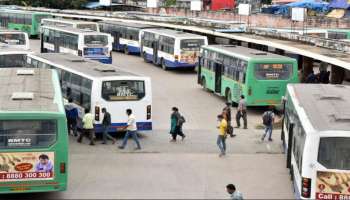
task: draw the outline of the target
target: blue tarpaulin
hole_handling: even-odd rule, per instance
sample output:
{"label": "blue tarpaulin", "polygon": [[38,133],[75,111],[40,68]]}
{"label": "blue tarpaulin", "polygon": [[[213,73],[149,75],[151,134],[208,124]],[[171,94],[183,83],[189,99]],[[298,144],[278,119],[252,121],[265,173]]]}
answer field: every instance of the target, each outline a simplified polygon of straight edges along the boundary
{"label": "blue tarpaulin", "polygon": [[329,5],[330,8],[341,9],[347,9],[349,8],[349,4],[348,4],[347,0],[332,0]]}
{"label": "blue tarpaulin", "polygon": [[316,11],[317,12],[322,12],[324,13],[328,11],[329,9],[329,3],[321,1],[309,0],[302,0],[302,1],[290,3],[285,5],[281,5],[280,8],[274,13],[277,14],[288,15],[289,11],[289,8],[294,7],[298,7],[305,8]]}
{"label": "blue tarpaulin", "polygon": [[102,7],[102,5],[98,2],[89,2],[83,7],[90,9],[94,9]]}

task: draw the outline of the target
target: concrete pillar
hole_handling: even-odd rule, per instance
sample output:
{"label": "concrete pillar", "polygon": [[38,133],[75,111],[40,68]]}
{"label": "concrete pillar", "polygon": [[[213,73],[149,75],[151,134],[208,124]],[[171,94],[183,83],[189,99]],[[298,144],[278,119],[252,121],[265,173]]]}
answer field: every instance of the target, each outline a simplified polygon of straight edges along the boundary
{"label": "concrete pillar", "polygon": [[308,57],[303,56],[302,59],[302,69],[301,80],[299,81],[304,82],[305,82],[308,75],[312,72],[313,68],[313,59]]}
{"label": "concrete pillar", "polygon": [[344,80],[345,76],[345,69],[341,67],[333,65],[331,67],[331,75],[330,80],[331,84],[342,84]]}

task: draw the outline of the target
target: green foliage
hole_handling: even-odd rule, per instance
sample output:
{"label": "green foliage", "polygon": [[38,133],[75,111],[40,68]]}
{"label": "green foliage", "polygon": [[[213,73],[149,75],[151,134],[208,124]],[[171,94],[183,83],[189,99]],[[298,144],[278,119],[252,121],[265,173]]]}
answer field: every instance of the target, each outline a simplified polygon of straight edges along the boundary
{"label": "green foliage", "polygon": [[166,0],[165,3],[165,7],[170,7],[176,5],[176,0]]}
{"label": "green foliage", "polygon": [[23,6],[43,7],[61,9],[74,9],[83,8],[81,7],[89,1],[87,0],[12,0],[7,3]]}

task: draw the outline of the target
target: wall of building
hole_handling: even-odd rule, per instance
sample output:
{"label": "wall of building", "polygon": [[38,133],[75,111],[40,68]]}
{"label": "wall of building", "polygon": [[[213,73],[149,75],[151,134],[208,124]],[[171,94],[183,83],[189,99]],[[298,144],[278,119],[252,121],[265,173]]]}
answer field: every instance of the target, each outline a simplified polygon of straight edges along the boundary
{"label": "wall of building", "polygon": [[[248,22],[252,26],[264,27],[275,28],[288,28],[292,26],[292,22],[290,18],[277,15],[264,14],[260,13],[254,14],[249,17],[244,16],[240,16],[236,13],[228,11],[223,12],[217,11],[218,12],[210,11],[193,12],[187,9],[165,8],[158,8],[154,9],[148,9],[148,12],[155,14],[166,14],[175,16],[188,17],[207,18],[215,20],[224,20]],[[350,19],[338,19],[323,17],[309,17],[305,23],[299,22],[293,23],[293,27],[298,28],[302,28],[303,26],[319,28],[350,28]]]}

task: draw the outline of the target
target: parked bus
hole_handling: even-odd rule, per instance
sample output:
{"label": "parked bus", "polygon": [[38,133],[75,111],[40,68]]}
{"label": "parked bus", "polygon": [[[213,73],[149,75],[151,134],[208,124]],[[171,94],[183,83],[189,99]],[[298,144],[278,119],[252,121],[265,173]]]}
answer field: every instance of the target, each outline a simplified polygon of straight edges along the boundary
{"label": "parked bus", "polygon": [[14,68],[0,69],[0,82],[2,86],[0,94],[0,178],[0,194],[9,193],[62,191],[67,189],[68,140],[67,127],[65,112],[57,74],[56,70],[40,69]]}
{"label": "parked bus", "polygon": [[59,73],[62,91],[64,99],[72,98],[79,109],[79,117],[82,118],[84,113],[84,108],[89,108],[95,116],[96,125],[95,132],[102,132],[102,108],[106,108],[111,114],[112,125],[109,131],[114,132],[119,128],[126,125],[127,117],[125,112],[128,108],[132,109],[136,117],[137,125],[138,130],[152,130],[152,124],[151,112],[152,98],[151,81],[149,77],[139,76],[110,65],[106,65],[70,54],[62,53],[55,54],[53,53],[39,54],[29,55],[27,60],[29,64],[34,67],[49,68],[56,69]]}
{"label": "parked bus", "polygon": [[17,47],[7,46],[0,46],[0,68],[20,67],[22,67],[26,66],[26,60],[27,54],[31,53],[30,51],[16,48]]}
{"label": "parked bus", "polygon": [[156,28],[156,26],[139,24],[135,23],[129,23],[113,21],[100,21],[99,24],[102,32],[108,33],[112,35],[114,37],[113,50],[118,51],[122,51],[126,54],[140,54],[141,50],[141,31],[145,29]]}
{"label": "parked bus", "polygon": [[35,37],[39,36],[41,19],[45,18],[49,18],[53,16],[52,15],[48,13],[35,12],[31,11],[15,10],[5,9],[1,9],[0,12],[0,22],[1,26],[10,29],[14,30],[18,30],[26,32],[29,36]]}
{"label": "parked bus", "polygon": [[287,163],[293,182],[296,199],[350,199],[350,115],[350,86],[341,85],[319,84],[288,84],[285,102],[285,110],[283,122],[282,137],[285,148],[287,157]]}
{"label": "parked bus", "polygon": [[62,27],[62,26],[75,28],[80,29],[85,29],[92,30],[98,32],[100,31],[98,23],[89,21],[77,20],[66,19],[58,18],[47,18],[42,20],[41,22],[42,26],[51,26],[55,27],[57,26]]}
{"label": "parked bus", "polygon": [[64,27],[42,26],[41,45],[41,52],[53,52],[58,53],[60,52],[69,53],[105,63],[109,64],[112,63],[112,45],[113,39],[110,34],[102,33],[89,30],[85,30],[77,29],[69,27]]}
{"label": "parked bus", "polygon": [[198,71],[198,83],[202,85],[204,89],[215,92],[217,94],[226,98],[227,102],[238,103],[241,95],[244,95],[248,106],[257,106],[280,105],[282,97],[285,93],[287,83],[294,83],[298,82],[298,76],[297,63],[295,59],[270,53],[244,47],[231,45],[210,45],[202,47]]}
{"label": "parked bus", "polygon": [[207,37],[168,29],[147,29],[142,31],[142,38],[141,43],[142,55],[146,63],[147,62],[152,62],[157,65],[161,65],[164,70],[166,70],[169,68],[192,68],[194,69],[197,63],[200,52],[200,46],[208,44]]}
{"label": "parked bus", "polygon": [[0,46],[8,46],[17,47],[21,49],[28,50],[29,50],[29,41],[28,34],[25,32],[13,30],[3,29],[0,28]]}

